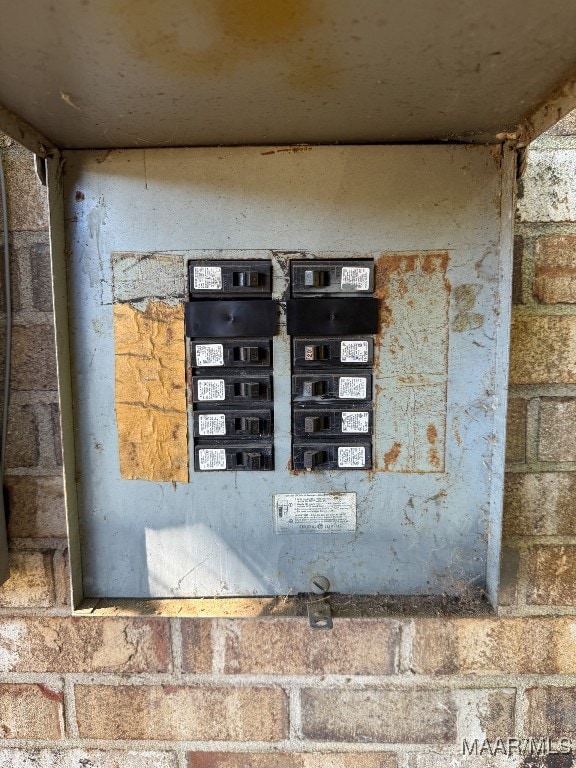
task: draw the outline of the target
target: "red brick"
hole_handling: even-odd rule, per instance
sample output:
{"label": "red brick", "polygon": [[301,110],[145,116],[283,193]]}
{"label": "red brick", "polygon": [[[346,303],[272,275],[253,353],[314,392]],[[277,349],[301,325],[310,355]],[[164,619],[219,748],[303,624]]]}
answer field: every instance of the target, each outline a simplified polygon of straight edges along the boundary
{"label": "red brick", "polygon": [[412,648],[411,668],[416,674],[445,675],[572,674],[576,674],[576,618],[565,617],[555,618],[535,618],[484,619],[419,619],[415,621]]}
{"label": "red brick", "polygon": [[576,496],[576,473],[562,472],[550,473],[510,473],[506,475],[504,505],[504,536],[513,536],[576,535],[576,509],[574,503]]}
{"label": "red brick", "polygon": [[545,398],[541,400],[539,424],[538,455],[539,460],[556,462],[571,461],[576,461],[576,399],[570,398]]}
{"label": "red brick", "polygon": [[40,684],[2,684],[0,688],[0,738],[9,739],[59,739],[63,736],[62,725],[63,720],[62,701],[62,693]]}
{"label": "red brick", "polygon": [[524,463],[526,456],[526,435],[527,413],[527,400],[520,398],[510,398],[508,402],[508,408],[506,434],[506,459],[507,463]]}
{"label": "red brick", "polygon": [[571,233],[566,235],[546,235],[538,238],[536,244],[536,252],[534,294],[541,302],[549,304],[566,303],[576,303],[576,235]]}
{"label": "red brick", "polygon": [[576,383],[576,316],[518,316],[513,319],[512,326],[510,368],[510,383],[514,385],[525,384]]}
{"label": "red brick", "polygon": [[29,326],[15,326],[13,333],[13,353],[12,384],[13,389],[22,391],[37,390],[57,390],[55,345],[53,327],[48,325]]}
{"label": "red brick", "polygon": [[396,754],[389,752],[357,753],[284,753],[276,751],[272,754],[268,753],[246,753],[202,752],[188,753],[188,768],[396,768],[397,764]]}
{"label": "red brick", "polygon": [[8,213],[9,229],[13,231],[26,231],[47,229],[48,223],[47,188],[43,187],[34,170],[34,155],[17,144],[13,144],[4,155],[4,165],[8,198]]}
{"label": "red brick", "polygon": [[527,555],[528,577],[529,588],[526,601],[530,604],[545,605],[576,605],[576,546],[543,546],[530,548]]}
{"label": "red brick", "polygon": [[528,709],[524,724],[524,733],[528,736],[540,737],[545,736],[552,739],[567,738],[576,739],[576,688],[552,687],[531,688],[526,691]]}
{"label": "red brick", "polygon": [[24,617],[4,619],[0,616],[0,636],[3,650],[0,656],[0,671],[35,672],[114,672],[128,673],[165,672],[171,669],[169,630],[168,620],[153,619],[98,618],[94,617],[76,618]]}
{"label": "red brick", "polygon": [[317,674],[388,675],[395,673],[399,646],[400,632],[399,622],[392,620],[359,620],[341,619],[335,622],[333,631],[320,633],[311,630],[305,619],[266,619],[262,620],[236,622],[227,634],[225,646],[225,674],[274,674],[297,675]]}
{"label": "red brick", "polygon": [[29,404],[17,404],[13,403],[10,407],[8,422],[6,457],[6,465],[8,469],[17,468],[28,468],[37,466],[39,461],[39,433],[37,417],[34,406]]}
{"label": "red brick", "polygon": [[183,649],[183,665],[184,671],[194,673],[210,673],[212,670],[212,621],[205,619],[185,619],[181,621],[181,626]]}
{"label": "red brick", "polygon": [[272,742],[288,738],[288,715],[286,694],[280,689],[269,687],[187,686],[134,686],[76,685],[76,707],[79,731],[82,738],[106,739],[210,740],[257,741]]}
{"label": "red brick", "polygon": [[15,551],[10,553],[10,575],[8,579],[0,588],[0,607],[6,608],[29,607],[39,608],[53,606],[55,599],[52,566],[52,553],[29,551]]}
{"label": "red brick", "polygon": [[66,538],[66,519],[62,477],[7,476],[6,483],[9,498],[10,514],[10,536],[15,537],[41,537]]}
{"label": "red brick", "polygon": [[373,688],[351,689],[310,689],[303,689],[301,696],[303,729],[305,738],[320,741],[348,742],[429,743],[450,743],[456,740],[457,707],[451,693],[447,691],[413,690],[384,690]]}
{"label": "red brick", "polygon": [[177,756],[171,752],[151,751],[141,752],[137,751],[81,749],[17,749],[0,749],[0,765],[4,768],[178,768]]}

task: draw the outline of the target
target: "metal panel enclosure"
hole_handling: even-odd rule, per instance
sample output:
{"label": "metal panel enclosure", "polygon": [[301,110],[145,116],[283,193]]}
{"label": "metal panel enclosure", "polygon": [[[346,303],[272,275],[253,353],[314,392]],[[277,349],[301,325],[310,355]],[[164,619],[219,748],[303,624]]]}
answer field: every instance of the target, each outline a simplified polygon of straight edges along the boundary
{"label": "metal panel enclosure", "polygon": [[[75,445],[76,493],[80,519],[83,589],[85,597],[186,597],[293,594],[308,591],[312,575],[326,575],[334,592],[364,594],[458,594],[486,587],[494,600],[499,552],[511,262],[512,159],[502,147],[436,145],[430,146],[122,150],[65,152],[64,188],[71,369]],[[273,342],[275,470],[268,472],[199,472],[194,470],[188,366],[182,306],[187,290],[187,263],[197,259],[271,259],[273,297],[281,302],[280,329]],[[290,338],[286,335],[284,307],[288,292],[289,262],[293,259],[373,259],[380,320],[374,348],[374,469],[367,471],[292,472],[290,467],[291,425]],[[118,427],[134,403],[118,393],[126,381],[119,360],[126,333],[135,334],[144,356],[162,340],[146,338],[146,327],[160,298],[174,355],[166,364],[173,382],[182,372],[170,413],[188,421],[188,432],[175,432],[167,467],[173,471],[179,445],[188,452],[177,479],[127,479]],[[355,493],[357,514],[355,530],[321,534],[276,532],[273,515],[274,494]],[[165,477],[159,460],[151,458],[151,478]]]}

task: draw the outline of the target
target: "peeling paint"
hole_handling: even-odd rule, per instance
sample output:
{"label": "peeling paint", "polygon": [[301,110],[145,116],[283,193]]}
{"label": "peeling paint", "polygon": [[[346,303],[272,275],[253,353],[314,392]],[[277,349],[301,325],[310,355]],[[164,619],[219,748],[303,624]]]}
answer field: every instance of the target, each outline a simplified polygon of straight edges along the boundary
{"label": "peeling paint", "polygon": [[436,472],[444,470],[445,435],[446,431],[448,356],[448,315],[451,287],[446,275],[449,262],[448,252],[382,253],[376,261],[375,278],[375,294],[380,300],[380,329],[375,346],[375,414],[379,446],[375,445],[375,467],[381,471],[406,472]]}

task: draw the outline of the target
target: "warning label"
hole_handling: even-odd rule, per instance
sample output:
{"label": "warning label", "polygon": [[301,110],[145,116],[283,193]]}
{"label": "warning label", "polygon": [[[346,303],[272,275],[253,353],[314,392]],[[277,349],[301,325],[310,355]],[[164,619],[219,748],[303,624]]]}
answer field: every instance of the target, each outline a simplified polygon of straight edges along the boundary
{"label": "warning label", "polygon": [[356,493],[334,493],[288,494],[277,494],[273,496],[274,520],[275,534],[284,534],[291,533],[295,534],[310,533],[316,534],[329,533],[347,533],[356,531]]}
{"label": "warning label", "polygon": [[198,453],[198,461],[199,469],[203,471],[218,470],[226,470],[226,451],[223,449],[200,449]]}
{"label": "warning label", "polygon": [[343,267],[341,274],[341,289],[368,290],[370,282],[370,269],[363,267]]}
{"label": "warning label", "polygon": [[361,411],[347,412],[343,411],[341,415],[342,419],[341,431],[344,433],[369,433],[369,412]]}
{"label": "warning label", "polygon": [[220,401],[225,400],[225,383],[224,379],[198,379],[197,383],[198,401]]}
{"label": "warning label", "polygon": [[210,414],[199,414],[198,419],[198,431],[200,436],[221,436],[226,434],[225,414]]}
{"label": "warning label", "polygon": [[352,447],[338,447],[338,468],[364,468],[366,463],[365,452],[365,448],[362,446],[356,446]]}
{"label": "warning label", "polygon": [[224,366],[223,344],[195,344],[196,366],[199,367]]}
{"label": "warning label", "polygon": [[203,267],[199,266],[194,268],[193,272],[194,276],[194,290],[218,290],[222,289],[222,271],[220,267]]}
{"label": "warning label", "polygon": [[340,377],[338,395],[340,399],[366,399],[367,393],[367,381],[365,377]]}
{"label": "warning label", "polygon": [[346,363],[367,363],[369,358],[368,341],[366,340],[348,340],[341,342],[341,362]]}

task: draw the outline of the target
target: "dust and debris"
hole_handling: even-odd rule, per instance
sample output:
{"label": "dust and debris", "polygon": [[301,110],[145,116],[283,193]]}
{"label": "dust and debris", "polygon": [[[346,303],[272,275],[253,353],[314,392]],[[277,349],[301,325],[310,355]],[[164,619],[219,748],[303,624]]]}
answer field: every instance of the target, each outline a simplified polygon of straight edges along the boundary
{"label": "dust and debris", "polygon": [[453,296],[456,314],[452,323],[452,330],[459,333],[473,330],[481,327],[484,323],[485,318],[483,314],[472,311],[475,305],[477,298],[481,291],[481,286],[474,284],[463,284],[455,287],[453,291]]}
{"label": "dust and debris", "polygon": [[74,102],[71,95],[60,90],[60,98],[68,105],[78,111],[82,111],[82,108],[75,103]]}

